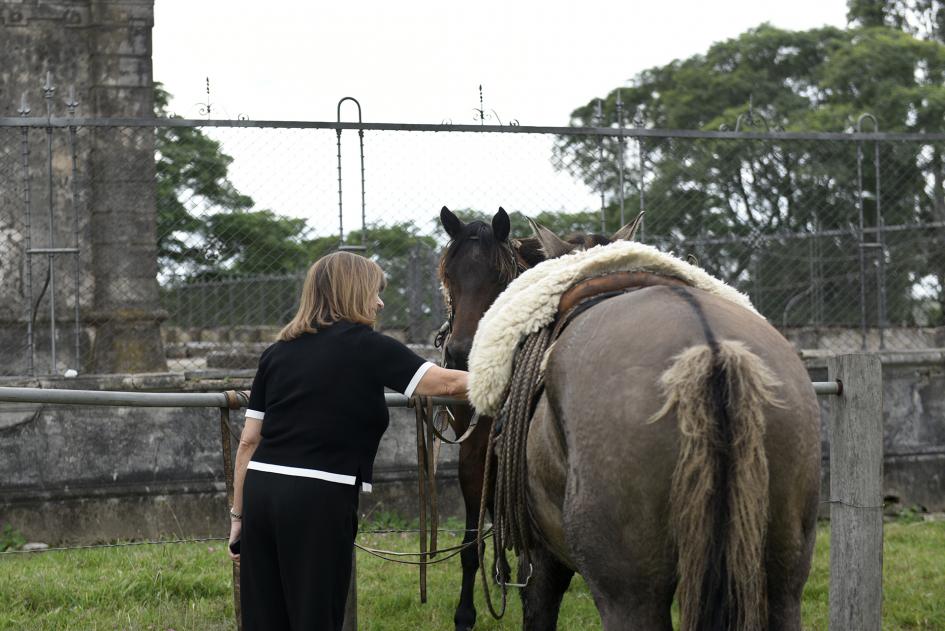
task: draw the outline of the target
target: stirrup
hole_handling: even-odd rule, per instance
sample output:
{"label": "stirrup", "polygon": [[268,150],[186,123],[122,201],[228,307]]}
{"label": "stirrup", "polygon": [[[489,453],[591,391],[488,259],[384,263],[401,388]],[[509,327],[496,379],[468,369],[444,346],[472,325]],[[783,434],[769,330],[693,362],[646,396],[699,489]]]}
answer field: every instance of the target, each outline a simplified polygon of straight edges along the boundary
{"label": "stirrup", "polygon": [[496,577],[495,575],[496,584],[504,588],[510,587],[521,588],[526,587],[530,580],[533,575],[533,565],[530,561],[529,566],[529,574],[525,579],[525,583],[520,583],[502,582],[500,576],[500,572],[498,566],[496,569]]}

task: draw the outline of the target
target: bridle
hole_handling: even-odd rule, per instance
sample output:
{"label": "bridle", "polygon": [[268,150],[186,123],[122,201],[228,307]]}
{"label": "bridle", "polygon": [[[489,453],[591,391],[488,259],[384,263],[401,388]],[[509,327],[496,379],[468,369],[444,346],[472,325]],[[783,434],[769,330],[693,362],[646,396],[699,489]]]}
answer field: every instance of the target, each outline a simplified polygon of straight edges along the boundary
{"label": "bridle", "polygon": [[[447,314],[447,319],[438,330],[434,340],[434,348],[443,348],[442,359],[443,366],[446,360],[446,347],[452,334],[453,329],[454,315],[452,291],[448,284],[443,283],[441,287],[446,304]],[[526,261],[521,257],[516,248],[508,245],[509,252],[515,261],[515,265],[509,278],[507,284],[512,282],[524,271],[530,267]],[[478,235],[467,236],[467,240],[474,241],[480,240]],[[518,240],[512,239],[513,244]]]}

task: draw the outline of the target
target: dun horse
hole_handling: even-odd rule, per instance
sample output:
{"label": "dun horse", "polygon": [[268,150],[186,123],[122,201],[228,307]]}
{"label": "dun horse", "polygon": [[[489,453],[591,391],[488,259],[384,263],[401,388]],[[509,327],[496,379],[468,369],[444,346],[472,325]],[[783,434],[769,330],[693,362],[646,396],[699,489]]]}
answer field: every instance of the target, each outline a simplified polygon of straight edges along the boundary
{"label": "dun horse", "polygon": [[[695,288],[656,284],[605,300],[579,314],[563,332],[547,358],[543,390],[533,415],[527,442],[529,512],[541,543],[530,554],[535,576],[521,592],[525,629],[555,629],[562,596],[576,570],[586,579],[607,630],[671,630],[670,607],[675,595],[680,604],[681,629],[800,630],[800,601],[813,549],[819,482],[819,414],[808,375],[790,344],[761,317],[717,296]],[[453,327],[448,349],[452,362],[467,353],[479,318],[520,268],[535,264],[543,255],[560,256],[582,245],[563,241],[536,224],[538,248],[508,241],[508,217],[501,211],[489,226],[476,222],[465,225],[445,209],[440,217],[452,239],[440,269],[450,298]],[[476,614],[471,604],[473,558],[464,557],[464,597],[456,616],[457,628],[470,627]]]}

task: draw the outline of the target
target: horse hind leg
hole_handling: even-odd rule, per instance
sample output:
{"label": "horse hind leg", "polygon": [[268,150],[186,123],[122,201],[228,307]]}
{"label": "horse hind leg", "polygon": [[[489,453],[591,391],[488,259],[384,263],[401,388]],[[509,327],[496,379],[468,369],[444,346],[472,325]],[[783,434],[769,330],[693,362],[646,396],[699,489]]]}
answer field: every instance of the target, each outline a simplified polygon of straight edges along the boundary
{"label": "horse hind leg", "polygon": [[602,631],[673,631],[671,612],[671,607],[675,590],[675,581],[667,582],[663,576],[658,577],[654,576],[654,583],[644,586],[635,581],[605,580],[585,577],[601,617]]}
{"label": "horse hind leg", "polygon": [[[674,550],[665,528],[646,516],[650,512],[639,506],[636,517],[630,516],[627,523],[620,523],[625,517],[615,507],[617,502],[602,493],[576,493],[570,483],[565,518],[565,532],[578,569],[587,583],[601,617],[603,631],[672,631],[671,607],[676,587]],[[586,519],[589,514],[596,518],[592,521]]]}
{"label": "horse hind leg", "polygon": [[[768,567],[768,631],[801,631],[801,605],[804,586],[809,574],[816,534],[816,515],[819,502],[816,487],[811,486],[804,515],[782,513],[774,519],[769,532],[767,547]],[[800,475],[782,477],[795,486]]]}
{"label": "horse hind leg", "polygon": [[528,583],[520,590],[523,612],[523,631],[554,631],[557,627],[557,623],[561,602],[575,572],[561,563],[543,546],[537,546],[529,552],[529,563],[531,567],[525,567],[520,561],[519,570],[519,583]]}

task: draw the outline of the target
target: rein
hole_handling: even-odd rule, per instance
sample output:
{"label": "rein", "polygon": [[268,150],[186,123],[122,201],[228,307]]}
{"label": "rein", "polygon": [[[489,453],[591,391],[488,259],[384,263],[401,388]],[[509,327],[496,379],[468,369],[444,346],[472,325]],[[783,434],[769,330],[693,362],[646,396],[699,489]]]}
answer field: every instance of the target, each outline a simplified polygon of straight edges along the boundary
{"label": "rein", "polygon": [[[492,529],[477,532],[476,540],[442,549],[437,547],[439,517],[436,484],[437,459],[442,442],[457,444],[465,440],[475,427],[474,423],[459,439],[452,441],[443,437],[442,432],[445,428],[436,428],[433,402],[431,397],[414,396],[407,405],[415,409],[417,436],[417,454],[420,552],[400,552],[377,549],[355,543],[358,549],[386,561],[402,564],[419,566],[419,586],[421,603],[427,603],[427,566],[445,562],[473,545],[478,545],[492,535]],[[396,557],[419,557],[419,561],[403,560]],[[433,561],[434,556],[445,553],[447,555]]]}

